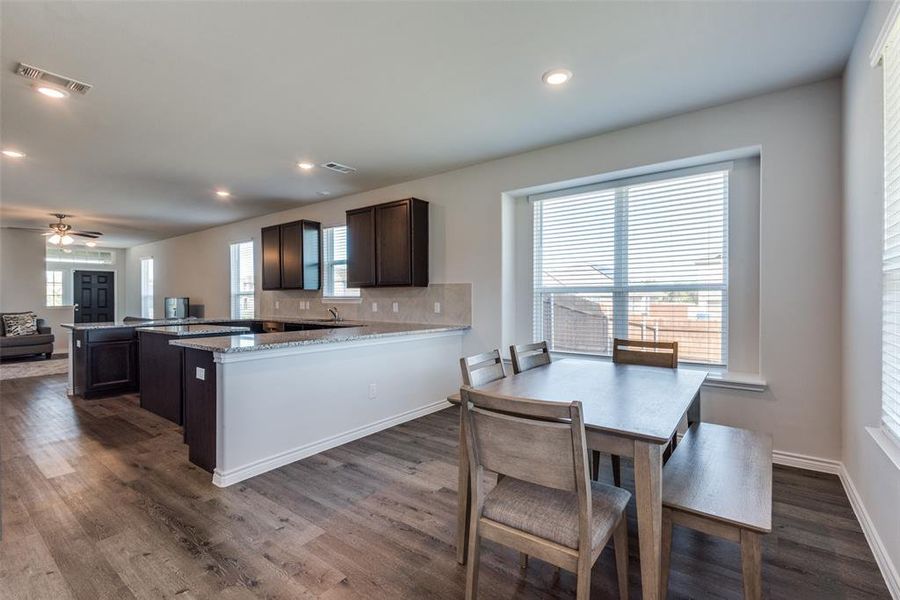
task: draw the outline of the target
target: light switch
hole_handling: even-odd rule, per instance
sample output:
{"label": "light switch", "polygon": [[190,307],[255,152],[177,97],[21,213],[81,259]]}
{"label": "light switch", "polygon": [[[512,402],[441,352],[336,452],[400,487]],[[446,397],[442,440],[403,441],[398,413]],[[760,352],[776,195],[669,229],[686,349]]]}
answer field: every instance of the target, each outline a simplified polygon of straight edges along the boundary
{"label": "light switch", "polygon": [[280,308],[280,302],[276,300],[275,303],[275,308],[276,310]]}
{"label": "light switch", "polygon": [[378,312],[378,306],[377,302],[372,302],[371,304],[371,308],[372,312]]}
{"label": "light switch", "polygon": [[397,302],[393,302],[392,307],[392,309],[394,313],[398,313],[399,311],[399,303]]}
{"label": "light switch", "polygon": [[205,368],[197,367],[196,368],[196,379],[201,380],[205,380]]}

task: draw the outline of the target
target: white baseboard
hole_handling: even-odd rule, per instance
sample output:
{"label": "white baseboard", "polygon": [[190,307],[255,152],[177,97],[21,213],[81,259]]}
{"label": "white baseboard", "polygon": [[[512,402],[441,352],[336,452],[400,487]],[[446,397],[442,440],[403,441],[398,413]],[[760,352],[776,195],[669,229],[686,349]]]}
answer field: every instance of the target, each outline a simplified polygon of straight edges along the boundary
{"label": "white baseboard", "polygon": [[773,463],[813,471],[840,475],[843,470],[843,464],[839,461],[783,451],[773,450]]}
{"label": "white baseboard", "polygon": [[867,511],[860,495],[851,477],[842,464],[839,474],[840,478],[853,510],[859,522],[887,586],[889,592],[894,600],[900,600],[900,575],[892,562],[882,541]]}
{"label": "white baseboard", "polygon": [[327,450],[350,442],[394,426],[449,407],[451,404],[444,399],[434,403],[386,418],[371,424],[361,427],[257,461],[226,472],[216,468],[213,475],[213,484],[220,487],[226,487],[255,476]]}

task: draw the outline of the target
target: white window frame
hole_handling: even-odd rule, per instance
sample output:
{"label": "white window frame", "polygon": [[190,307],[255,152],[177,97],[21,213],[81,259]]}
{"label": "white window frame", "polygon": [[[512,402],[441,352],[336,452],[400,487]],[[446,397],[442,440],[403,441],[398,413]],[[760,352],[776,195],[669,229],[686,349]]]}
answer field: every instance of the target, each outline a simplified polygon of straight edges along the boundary
{"label": "white window frame", "polygon": [[322,302],[329,303],[337,302],[352,303],[361,303],[361,292],[359,288],[345,288],[345,292],[339,294],[335,292],[335,265],[347,265],[347,259],[339,260],[334,260],[334,239],[333,230],[342,228],[347,229],[345,224],[331,226],[323,229],[323,293]]}
{"label": "white window frame", "polygon": [[45,303],[46,307],[59,307],[64,306],[63,300],[64,296],[64,273],[62,270],[50,269],[45,269],[46,285],[46,292]]}
{"label": "white window frame", "polygon": [[[154,278],[155,264],[153,256],[148,256],[140,258],[140,265],[141,269],[140,278],[141,310],[141,318],[154,318]],[[146,276],[149,272],[149,278]]]}
{"label": "white window frame", "polygon": [[[255,245],[252,239],[233,242],[229,245],[229,256],[230,266],[229,270],[230,302],[231,319],[252,319],[256,317],[256,300],[255,296],[256,292],[256,266],[255,262],[256,256],[256,250]],[[239,247],[247,244],[250,245],[251,258],[250,262],[253,285],[250,291],[243,291],[235,288],[235,284],[241,277],[241,273],[235,274],[235,269],[240,270],[240,266],[239,255],[240,251]],[[252,300],[254,314],[248,315],[241,315],[241,300],[249,296]],[[237,264],[235,261],[237,251]],[[238,281],[238,289],[240,285]]]}
{"label": "white window frame", "polygon": [[[628,324],[628,295],[637,292],[698,291],[721,291],[723,295],[721,338],[722,363],[705,363],[680,360],[680,364],[726,369],[728,364],[729,272],[729,222],[730,178],[733,162],[714,163],[681,169],[669,170],[639,176],[606,181],[599,183],[560,189],[528,196],[528,201],[533,204],[538,201],[636,185],[650,182],[721,171],[728,172],[728,183],[725,187],[723,267],[723,284],[628,284],[627,279],[627,233],[623,235],[624,219],[615,217],[614,250],[614,280],[611,286],[581,286],[542,288],[536,283],[541,280],[542,266],[542,254],[539,217],[535,214],[533,245],[534,279],[533,292],[533,341],[546,340],[546,334],[543,330],[543,320],[540,313],[541,295],[548,293],[573,294],[585,293],[610,294],[613,302],[612,328],[613,337],[627,338]],[[615,209],[617,213],[625,208],[624,199],[617,192]],[[582,353],[565,351],[564,354],[577,355]]]}

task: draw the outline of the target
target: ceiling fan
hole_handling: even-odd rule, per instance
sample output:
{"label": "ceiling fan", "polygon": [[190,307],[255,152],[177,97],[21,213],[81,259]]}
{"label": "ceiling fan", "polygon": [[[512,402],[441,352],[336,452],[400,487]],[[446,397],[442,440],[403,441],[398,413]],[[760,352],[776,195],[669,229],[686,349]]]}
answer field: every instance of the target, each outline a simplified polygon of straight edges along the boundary
{"label": "ceiling fan", "polygon": [[73,231],[72,226],[63,222],[65,218],[71,217],[71,215],[56,213],[52,215],[58,219],[58,223],[52,223],[48,224],[50,231],[42,234],[44,236],[49,236],[48,243],[59,246],[66,246],[71,245],[76,240],[71,236],[76,236],[94,239],[98,238],[103,235],[101,232],[93,231]]}

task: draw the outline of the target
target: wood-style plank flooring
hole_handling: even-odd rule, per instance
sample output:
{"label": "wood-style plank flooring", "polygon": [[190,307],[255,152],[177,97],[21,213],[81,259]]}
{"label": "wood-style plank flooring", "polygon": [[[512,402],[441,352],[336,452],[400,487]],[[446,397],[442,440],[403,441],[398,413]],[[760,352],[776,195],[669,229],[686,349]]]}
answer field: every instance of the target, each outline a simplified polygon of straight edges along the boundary
{"label": "wood-style plank flooring", "polygon": [[[3,537],[0,543],[0,599],[254,598],[393,599],[404,598],[463,598],[465,571],[454,560],[457,412],[450,409],[401,425],[225,489],[213,487],[210,475],[189,464],[179,428],[139,408],[134,395],[87,401],[66,398],[64,375],[6,381],[0,383],[0,456]],[[788,600],[890,598],[837,477],[778,467],[774,476],[774,532],[764,540],[764,587],[767,598]],[[669,598],[740,598],[740,555],[735,545],[676,528]],[[574,577],[533,559],[527,571],[520,572],[516,553],[489,543],[483,553],[480,598],[574,598]],[[617,598],[613,553],[607,549],[593,570],[593,598]],[[629,511],[632,598],[641,597],[633,503]],[[633,490],[630,467],[623,472],[626,487]]]}

